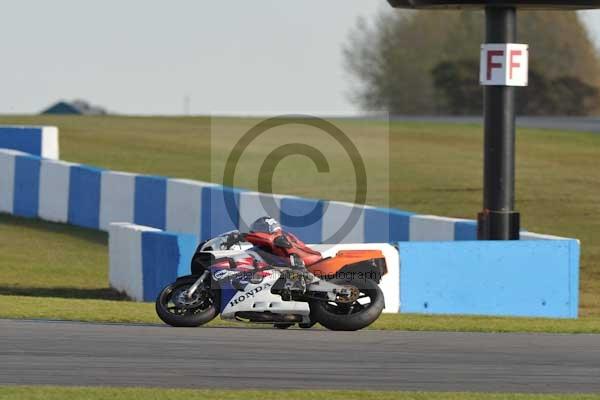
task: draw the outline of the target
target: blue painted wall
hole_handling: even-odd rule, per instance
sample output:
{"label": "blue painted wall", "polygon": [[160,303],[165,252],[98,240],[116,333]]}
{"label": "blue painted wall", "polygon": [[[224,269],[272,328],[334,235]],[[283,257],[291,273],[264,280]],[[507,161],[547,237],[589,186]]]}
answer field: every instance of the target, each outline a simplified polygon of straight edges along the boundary
{"label": "blue painted wall", "polygon": [[455,237],[454,240],[459,241],[470,241],[477,240],[477,221],[461,221],[455,223],[454,230]]}
{"label": "blue painted wall", "polygon": [[15,160],[14,194],[13,199],[13,211],[15,215],[19,216],[32,218],[37,216],[39,204],[39,190],[40,168],[40,158],[32,156],[18,156]]}
{"label": "blue painted wall", "polygon": [[400,241],[409,241],[410,217],[413,213],[390,209],[372,208],[365,208],[365,220],[364,224],[365,234],[365,243],[390,243]]}
{"label": "blue painted wall", "polygon": [[173,234],[166,232],[143,232],[141,241],[142,245],[142,266],[143,294],[144,301],[155,301],[159,293],[166,285],[175,281],[178,276],[188,275],[190,261],[198,241],[197,237],[193,235],[177,234]]}
{"label": "blue painted wall", "polygon": [[[135,176],[134,221],[137,224],[164,230],[166,226],[166,191],[167,179],[163,177],[151,176]],[[180,211],[185,212],[185,210]]]}
{"label": "blue painted wall", "polygon": [[41,156],[42,152],[42,128],[36,127],[0,127],[0,148],[3,148],[22,151],[34,155]]}
{"label": "blue painted wall", "polygon": [[220,186],[207,186],[202,189],[201,231],[200,236],[202,240],[207,240],[225,232],[238,229],[239,221],[239,214],[240,190],[232,188]]}
{"label": "blue painted wall", "polygon": [[297,236],[302,240],[308,243],[320,243],[323,241],[322,232],[322,218],[324,211],[325,202],[319,200],[298,198],[283,198],[281,201],[281,224],[283,228]]}
{"label": "blue painted wall", "polygon": [[541,240],[531,241],[400,242],[400,277],[401,311],[407,313],[460,314],[572,318],[577,318],[578,302],[579,241],[574,240]]}
{"label": "blue painted wall", "polygon": [[100,198],[101,190],[101,179],[102,169],[81,165],[71,167],[70,172],[69,199],[68,221],[71,224],[94,229],[99,229]]}

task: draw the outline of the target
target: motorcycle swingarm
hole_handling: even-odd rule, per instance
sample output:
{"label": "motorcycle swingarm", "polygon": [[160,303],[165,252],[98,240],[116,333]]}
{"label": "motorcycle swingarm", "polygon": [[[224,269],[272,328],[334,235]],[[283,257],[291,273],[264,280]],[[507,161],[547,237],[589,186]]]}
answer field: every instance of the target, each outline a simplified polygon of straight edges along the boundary
{"label": "motorcycle swingarm", "polygon": [[323,293],[327,295],[329,301],[335,301],[338,295],[346,296],[351,294],[349,289],[345,286],[332,283],[325,280],[319,280],[319,281],[312,283],[307,286],[307,292],[312,293]]}

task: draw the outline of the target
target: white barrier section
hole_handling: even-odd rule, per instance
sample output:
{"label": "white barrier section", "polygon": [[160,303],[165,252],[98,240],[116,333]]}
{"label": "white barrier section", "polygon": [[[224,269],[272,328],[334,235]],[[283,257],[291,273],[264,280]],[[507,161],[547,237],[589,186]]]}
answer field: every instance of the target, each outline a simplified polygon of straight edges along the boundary
{"label": "white barrier section", "polygon": [[15,156],[20,155],[24,155],[25,153],[19,151],[6,149],[0,149],[0,212],[13,213],[14,189],[15,165]]}
{"label": "white barrier section", "polygon": [[212,186],[212,184],[190,180],[180,179],[167,179],[166,210],[166,230],[170,232],[181,233],[191,233],[196,235],[200,234],[201,225],[202,193],[202,189],[207,186]]}
{"label": "white barrier section", "polygon": [[126,223],[111,223],[109,227],[109,283],[110,287],[126,294],[135,301],[143,301],[143,275],[141,238],[142,232],[149,231],[161,231],[157,229]]}
{"label": "white barrier section", "polygon": [[410,217],[409,238],[410,241],[453,241],[455,237],[455,223],[462,220],[451,218],[441,217],[429,215],[414,215]]}
{"label": "white barrier section", "polygon": [[100,229],[108,232],[111,222],[134,222],[134,206],[135,178],[138,174],[110,171],[103,171],[101,178],[101,187],[100,204],[99,221]]}
{"label": "white barrier section", "polygon": [[[280,221],[281,195],[273,195],[256,192],[240,192],[239,219],[239,228],[241,232],[248,232],[250,225],[256,220],[261,217],[268,216]],[[274,202],[274,204],[268,204]]]}
{"label": "white barrier section", "polygon": [[52,127],[46,126],[42,128],[41,157],[54,160],[59,160],[59,142],[58,127]]}
{"label": "white barrier section", "polygon": [[567,239],[567,238],[556,236],[551,235],[541,234],[530,232],[522,232],[524,231],[520,232],[520,240],[563,240]]}
{"label": "white barrier section", "polygon": [[[327,205],[323,215],[322,234],[323,241],[327,243],[363,243],[365,230],[364,223],[364,207],[355,205],[350,203],[332,201],[325,204]],[[351,213],[358,209],[358,220],[346,230],[341,231],[344,224],[350,219]],[[333,234],[337,237],[332,238]],[[342,235],[340,238],[336,236]]]}
{"label": "white barrier section", "polygon": [[67,162],[42,159],[40,166],[40,179],[38,216],[45,220],[64,223],[68,222],[69,191],[70,171],[71,166],[79,165]]}
{"label": "white barrier section", "polygon": [[385,307],[384,312],[389,313],[398,313],[400,309],[400,263],[398,250],[394,246],[387,244],[383,244],[347,243],[349,244],[321,245],[307,245],[320,252],[325,257],[334,257],[339,250],[381,250],[386,260],[387,274],[383,276],[381,281],[380,286],[384,294],[385,302]]}

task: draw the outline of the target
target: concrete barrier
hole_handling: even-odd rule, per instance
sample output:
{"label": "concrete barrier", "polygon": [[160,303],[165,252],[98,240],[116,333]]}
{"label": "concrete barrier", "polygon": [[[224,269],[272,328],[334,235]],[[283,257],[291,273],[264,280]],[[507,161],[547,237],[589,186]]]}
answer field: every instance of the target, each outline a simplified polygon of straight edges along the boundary
{"label": "concrete barrier", "polygon": [[39,198],[38,217],[48,221],[64,223],[68,223],[69,207],[70,179],[72,167],[77,166],[76,164],[60,161],[41,159],[39,187]]}
{"label": "concrete barrier", "polygon": [[284,197],[281,199],[280,220],[281,224],[287,231],[291,232],[306,242],[319,243],[323,242],[323,223],[322,219],[325,202],[320,200],[299,198],[300,197]]}
{"label": "concrete barrier", "polygon": [[202,192],[201,227],[201,232],[200,236],[201,240],[207,240],[220,234],[229,231],[237,229],[239,225],[239,212],[240,196],[241,190],[222,186],[208,186],[203,188]]}
{"label": "concrete barrier", "polygon": [[[524,240],[518,241],[406,242],[398,242],[398,250],[390,244],[322,244],[309,246],[330,258],[343,249],[380,249],[386,258],[388,272],[380,284],[385,296],[386,304],[385,312],[427,314],[458,314],[568,318],[577,318],[578,298],[579,243],[575,240]],[[111,285],[136,299],[154,301],[160,289],[180,276],[190,274],[189,263],[198,242],[195,235],[179,235],[129,224],[113,224],[110,241],[111,267]],[[126,268],[126,273],[112,272],[118,268]],[[120,261],[124,257],[128,262]]]}
{"label": "concrete barrier", "polygon": [[125,294],[133,300],[138,301],[154,301],[162,288],[175,280],[177,276],[189,275],[190,271],[190,261],[198,242],[197,236],[184,234],[172,234],[155,228],[126,223],[112,223],[109,227],[109,283],[111,287]]}
{"label": "concrete barrier", "polygon": [[[128,222],[174,232],[198,235],[203,241],[227,231],[238,229],[245,231],[257,217],[268,215],[280,220],[284,228],[308,242],[319,243],[326,241],[332,243],[390,243],[400,241],[454,241],[475,240],[477,236],[476,221],[417,214],[400,210],[362,206],[346,203],[246,191],[210,183],[105,170],[83,165],[47,160],[20,152],[0,149],[0,165],[3,166],[0,178],[0,211],[27,217],[36,217],[55,222],[65,222],[94,229],[107,230],[111,222]],[[344,226],[353,210],[357,210],[356,222]],[[533,238],[535,234],[524,232],[525,238]],[[68,199],[64,196],[68,189]]]}
{"label": "concrete barrier", "polygon": [[20,151],[0,149],[0,212],[12,214],[14,213],[15,163],[17,156],[26,154]]}
{"label": "concrete barrier", "polygon": [[69,202],[68,221],[70,224],[93,229],[99,229],[101,190],[102,174],[103,170],[93,167],[80,165],[70,167]]}
{"label": "concrete barrier", "polygon": [[340,243],[365,243],[365,234],[364,207],[349,203],[332,201],[328,202],[323,214],[322,221],[322,242],[329,243],[335,244]]}
{"label": "concrete barrier", "polygon": [[255,192],[245,191],[240,193],[239,222],[239,227],[242,232],[248,232],[251,224],[257,219],[268,215],[278,220],[282,218],[279,210],[281,206],[281,200],[285,196]]}
{"label": "concrete barrier", "polygon": [[126,223],[114,223],[109,225],[109,280],[110,286],[120,292],[124,293],[133,300],[138,301],[144,301],[143,268],[142,241],[142,233],[146,232],[159,231],[158,229]]}
{"label": "concrete barrier", "polygon": [[13,212],[17,216],[33,218],[38,216],[39,196],[39,188],[40,168],[41,158],[28,155],[16,155],[14,163]]}
{"label": "concrete barrier", "polygon": [[399,242],[401,266],[400,287],[402,312],[433,314],[458,314],[567,318],[576,318],[578,313],[579,245],[578,240],[523,240],[509,241],[415,242]]}
{"label": "concrete barrier", "polygon": [[58,128],[47,126],[43,127],[25,126],[0,126],[0,148],[16,150],[33,155],[49,159],[59,160]]}
{"label": "concrete barrier", "polygon": [[121,222],[134,223],[135,181],[136,174],[111,171],[102,171],[101,180],[100,214],[99,219],[100,229],[105,231],[109,230],[111,222]]}
{"label": "concrete barrier", "polygon": [[166,225],[166,211],[167,189],[167,179],[163,177],[153,176],[145,176],[139,175],[135,177],[135,190],[134,223],[141,225],[145,225],[160,229],[165,229]]}
{"label": "concrete barrier", "polygon": [[167,198],[166,203],[167,207],[166,216],[166,230],[170,232],[179,233],[192,233],[196,235],[200,235],[201,229],[201,221],[202,215],[201,211],[203,206],[202,199],[202,191],[204,187],[216,185],[189,180],[173,179],[169,179],[167,183]]}
{"label": "concrete barrier", "polygon": [[390,243],[409,240],[410,232],[411,217],[414,213],[399,210],[370,207],[365,208],[364,226],[365,234],[365,241],[373,243]]}

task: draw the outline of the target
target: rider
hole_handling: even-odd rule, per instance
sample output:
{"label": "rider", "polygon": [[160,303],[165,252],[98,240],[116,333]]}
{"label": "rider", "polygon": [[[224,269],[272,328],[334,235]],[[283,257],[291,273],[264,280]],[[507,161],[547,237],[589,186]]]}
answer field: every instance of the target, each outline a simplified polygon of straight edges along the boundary
{"label": "rider", "polygon": [[263,259],[273,266],[291,267],[299,273],[289,275],[285,287],[292,291],[304,291],[307,283],[314,278],[306,269],[306,265],[311,265],[323,259],[320,253],[311,249],[290,232],[284,231],[279,223],[271,217],[266,216],[258,219],[250,226],[249,233],[244,235],[244,240],[253,244]]}
{"label": "rider", "polygon": [[321,260],[322,257],[320,253],[311,249],[294,235],[292,233],[284,231],[278,221],[270,217],[266,216],[258,219],[251,224],[249,231],[245,236],[245,240],[251,243],[256,247],[272,255],[288,260],[292,267],[302,267],[313,264]]}

